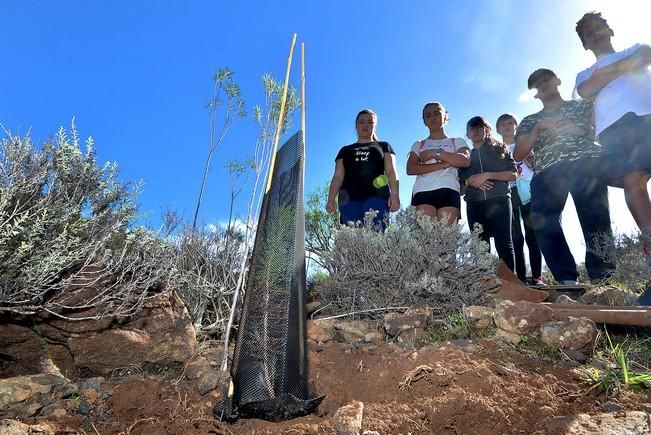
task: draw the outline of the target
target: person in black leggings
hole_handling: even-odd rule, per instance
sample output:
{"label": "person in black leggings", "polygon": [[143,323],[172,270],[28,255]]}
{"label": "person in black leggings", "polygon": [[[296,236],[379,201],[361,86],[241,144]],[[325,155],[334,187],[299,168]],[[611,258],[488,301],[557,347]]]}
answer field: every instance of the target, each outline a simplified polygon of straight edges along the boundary
{"label": "person in black leggings", "polygon": [[461,179],[466,187],[465,198],[467,205],[467,220],[472,231],[478,223],[481,227],[481,238],[488,243],[493,238],[498,255],[513,272],[514,268],[514,253],[511,232],[511,224],[512,216],[509,187],[509,181],[515,180],[516,176],[515,164],[505,145],[492,137],[490,124],[483,118],[477,115],[467,122],[467,135],[474,145],[470,155],[470,166],[461,170]]}
{"label": "person in black leggings", "polygon": [[[516,162],[517,180],[510,183],[510,189],[513,219],[512,220],[512,235],[515,257],[515,268],[518,278],[523,282],[527,282],[526,273],[527,269],[524,252],[525,239],[529,253],[529,261],[532,273],[530,284],[537,285],[544,285],[542,278],[542,255],[535,234],[531,218],[531,193],[529,184],[533,177],[533,151],[524,160]],[[496,120],[496,129],[512,155],[515,145],[515,135],[518,123],[514,115],[509,113],[504,113]],[[524,237],[522,231],[522,223],[524,223]]]}

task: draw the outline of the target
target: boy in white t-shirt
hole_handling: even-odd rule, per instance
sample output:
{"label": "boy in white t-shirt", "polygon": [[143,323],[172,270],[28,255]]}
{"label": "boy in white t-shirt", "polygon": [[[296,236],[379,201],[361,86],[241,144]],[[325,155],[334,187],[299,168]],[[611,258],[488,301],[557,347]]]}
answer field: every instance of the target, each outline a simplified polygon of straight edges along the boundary
{"label": "boy in white t-shirt", "polygon": [[430,132],[427,138],[414,143],[409,154],[406,171],[408,175],[417,175],[413,189],[411,205],[431,217],[443,220],[450,225],[456,224],[460,216],[460,188],[457,167],[467,167],[470,163],[469,157],[470,153],[468,145],[462,137],[451,138],[446,135],[444,128],[449,116],[442,104],[437,102],[430,102],[425,105],[422,112],[423,120]]}
{"label": "boy in white t-shirt", "polygon": [[645,247],[647,262],[651,267],[651,203],[647,189],[647,184],[651,170],[651,69],[651,46],[643,44],[636,44],[622,51],[615,51],[610,40],[615,34],[600,13],[588,12],[577,22],[576,31],[585,49],[592,51],[596,58],[596,63],[576,76],[575,96],[594,100],[595,110],[595,132],[602,146],[606,164],[606,178],[611,185],[624,188],[627,205],[640,230]]}

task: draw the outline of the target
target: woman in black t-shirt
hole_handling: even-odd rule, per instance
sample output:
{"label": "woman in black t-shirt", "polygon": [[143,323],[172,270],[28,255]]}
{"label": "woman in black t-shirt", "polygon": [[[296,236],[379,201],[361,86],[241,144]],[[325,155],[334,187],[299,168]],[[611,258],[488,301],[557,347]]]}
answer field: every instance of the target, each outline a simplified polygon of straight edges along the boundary
{"label": "woman in black t-shirt", "polygon": [[337,209],[337,201],[340,214],[341,223],[364,221],[365,213],[371,210],[378,211],[373,221],[383,229],[385,225],[385,218],[389,211],[394,212],[400,208],[398,179],[397,175],[395,154],[389,143],[378,140],[375,131],[377,116],[373,111],[366,109],[359,112],[356,118],[356,127],[358,138],[356,143],[342,147],[336,157],[335,162],[335,171],[330,185],[326,210],[331,214]]}

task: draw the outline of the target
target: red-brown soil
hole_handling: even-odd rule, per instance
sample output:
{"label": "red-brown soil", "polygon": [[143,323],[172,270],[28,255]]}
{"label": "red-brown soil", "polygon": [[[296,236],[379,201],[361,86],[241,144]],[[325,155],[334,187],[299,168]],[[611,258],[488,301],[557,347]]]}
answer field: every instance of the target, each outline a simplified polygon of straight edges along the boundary
{"label": "red-brown soil", "polygon": [[[86,433],[114,434],[118,433],[133,434],[335,434],[332,418],[338,407],[352,400],[362,401],[364,405],[363,430],[373,430],[383,434],[431,433],[436,434],[464,434],[545,433],[545,425],[552,417],[580,413],[594,414],[603,412],[601,405],[608,400],[604,393],[583,378],[571,364],[563,361],[551,362],[523,355],[483,339],[470,348],[451,345],[424,348],[414,351],[397,350],[387,345],[359,347],[337,343],[311,346],[311,370],[318,392],[327,396],[315,414],[279,423],[273,423],[260,420],[241,420],[232,425],[216,422],[210,410],[217,400],[215,393],[200,397],[185,380],[177,382],[181,374],[151,375],[109,379],[105,385],[111,398],[97,404],[89,418],[69,417],[57,421],[58,426],[82,429]],[[651,410],[651,394],[646,391],[620,393],[614,400],[626,410]],[[428,366],[432,372],[420,371],[422,378],[415,377],[409,386],[404,384],[406,374],[420,366]]]}

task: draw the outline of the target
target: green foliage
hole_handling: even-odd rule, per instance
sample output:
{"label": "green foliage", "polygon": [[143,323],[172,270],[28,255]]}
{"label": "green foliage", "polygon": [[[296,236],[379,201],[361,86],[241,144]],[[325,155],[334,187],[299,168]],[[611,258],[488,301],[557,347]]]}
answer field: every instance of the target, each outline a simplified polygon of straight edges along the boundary
{"label": "green foliage", "polygon": [[309,275],[307,279],[307,287],[308,291],[316,290],[320,284],[324,282],[329,278],[329,274],[325,271],[321,270],[316,270]]}
{"label": "green foliage", "polygon": [[225,111],[226,117],[232,116],[241,118],[246,117],[245,101],[241,97],[241,93],[239,85],[234,81],[234,73],[227,68],[217,70],[213,77],[214,87],[213,94],[207,106],[211,113],[220,106],[226,106]]}
{"label": "green foliage", "polygon": [[[254,108],[254,118],[259,124],[263,124],[270,120],[276,124],[280,115],[280,111],[282,103],[283,84],[275,79],[268,73],[262,74],[262,81],[265,94],[265,99],[266,113],[263,117],[263,111],[259,105]],[[300,101],[298,91],[291,85],[288,89],[285,103],[283,120],[280,133],[283,134],[291,127],[292,118],[291,114],[300,106]],[[275,132],[277,125],[272,125],[273,128],[262,128],[263,138],[271,138]]]}
{"label": "green foliage", "polygon": [[552,347],[542,342],[540,339],[523,335],[520,341],[516,346],[517,350],[522,353],[536,358],[548,360],[555,360],[559,359],[559,352]]}
{"label": "green foliage", "polygon": [[421,347],[429,345],[434,345],[456,339],[465,339],[471,337],[474,331],[463,314],[459,312],[448,315],[446,319],[444,319],[442,323],[432,328],[427,336],[416,343],[416,347]]}
{"label": "green foliage", "polygon": [[331,251],[334,243],[334,231],[339,225],[339,218],[338,214],[331,214],[326,212],[325,207],[327,200],[328,188],[327,184],[309,193],[307,198],[305,212],[305,247],[306,253],[310,260],[317,264],[319,267],[327,270],[328,264],[324,259],[326,254]]}
{"label": "green foliage", "polygon": [[[214,83],[212,96],[207,106],[209,113],[209,148],[202,178],[193,220],[192,228],[196,229],[198,218],[200,208],[212,158],[219,144],[221,144],[227,134],[237,119],[246,117],[245,103],[241,96],[239,85],[234,80],[234,73],[228,69],[219,69],[213,78]],[[221,112],[222,122],[218,125],[217,119]]]}
{"label": "green foliage", "polygon": [[647,366],[651,352],[651,341],[649,337],[641,339],[627,335],[623,336],[612,335],[605,329],[600,346],[600,350],[596,351],[596,356],[609,362],[610,366],[602,367],[590,367],[586,369],[586,373],[593,382],[608,394],[616,393],[626,388],[651,388],[651,368]]}

